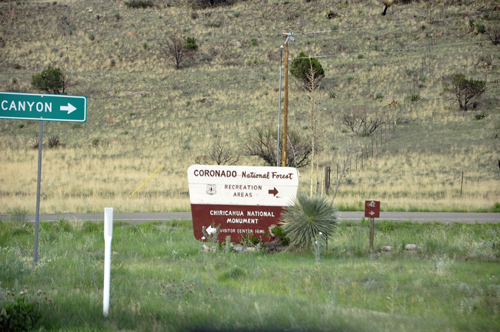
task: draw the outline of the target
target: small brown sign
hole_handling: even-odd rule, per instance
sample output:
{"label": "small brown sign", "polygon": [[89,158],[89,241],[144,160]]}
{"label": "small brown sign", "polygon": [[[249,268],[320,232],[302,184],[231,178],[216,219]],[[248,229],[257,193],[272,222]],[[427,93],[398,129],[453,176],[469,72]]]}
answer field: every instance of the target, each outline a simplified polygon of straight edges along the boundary
{"label": "small brown sign", "polygon": [[368,218],[379,218],[380,216],[380,201],[375,201],[371,200],[373,201],[365,201],[365,212],[364,216]]}

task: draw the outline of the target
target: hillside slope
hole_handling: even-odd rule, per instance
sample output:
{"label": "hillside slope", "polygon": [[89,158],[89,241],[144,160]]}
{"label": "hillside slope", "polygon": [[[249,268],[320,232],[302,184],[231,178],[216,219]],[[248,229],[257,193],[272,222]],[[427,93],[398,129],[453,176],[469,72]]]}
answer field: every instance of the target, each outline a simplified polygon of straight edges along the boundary
{"label": "hillside slope", "polygon": [[[348,146],[351,154],[349,169],[342,177],[335,203],[340,209],[361,209],[364,199],[380,199],[384,210],[414,210],[488,211],[500,200],[500,84],[500,48],[489,41],[486,34],[476,33],[481,23],[488,31],[500,25],[500,12],[496,1],[397,2],[382,17],[383,5],[377,1],[236,1],[234,5],[193,10],[183,1],[154,1],[153,8],[131,9],[123,1],[37,1],[0,1],[0,69],[0,91],[38,92],[31,85],[31,77],[49,66],[60,67],[69,79],[68,94],[88,96],[88,121],[84,124],[49,122],[44,123],[44,138],[58,137],[64,145],[54,149],[44,148],[42,171],[42,212],[101,212],[105,206],[113,206],[118,211],[172,211],[189,209],[186,169],[200,156],[208,156],[211,146],[218,140],[234,152],[243,152],[241,146],[260,125],[278,126],[280,52],[284,31],[295,33],[295,42],[290,43],[290,60],[302,52],[319,58],[326,72],[316,96],[316,136],[320,142],[314,179],[315,191],[324,191],[324,167],[331,166],[332,184],[340,175]],[[35,207],[37,151],[32,148],[38,136],[38,123],[0,119],[0,213],[11,212],[18,208],[33,212]],[[474,109],[464,112],[442,94],[442,79],[458,71],[475,79],[487,80],[486,97],[478,100]],[[306,136],[311,136],[310,120],[311,96],[292,79],[290,83],[289,126]],[[195,38],[200,47],[194,59],[177,70],[162,51],[168,33]],[[366,137],[357,137],[342,122],[343,114],[368,110],[388,122]],[[312,170],[310,166],[301,169],[301,190],[309,190]],[[163,164],[163,168],[132,199],[127,197]],[[241,156],[239,164],[264,165],[257,157]]]}

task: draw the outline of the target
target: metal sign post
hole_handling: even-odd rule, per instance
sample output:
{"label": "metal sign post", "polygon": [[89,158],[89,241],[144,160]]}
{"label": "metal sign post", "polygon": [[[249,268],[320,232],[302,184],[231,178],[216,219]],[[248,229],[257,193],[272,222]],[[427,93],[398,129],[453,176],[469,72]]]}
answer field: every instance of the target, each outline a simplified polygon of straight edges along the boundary
{"label": "metal sign post", "polygon": [[76,96],[44,94],[25,93],[3,92],[0,91],[0,119],[6,119],[39,121],[38,159],[37,190],[36,206],[35,229],[34,254],[33,267],[36,267],[37,261],[39,222],[40,198],[42,154],[43,130],[43,121],[72,122],[86,122],[87,114],[87,98],[84,96]]}

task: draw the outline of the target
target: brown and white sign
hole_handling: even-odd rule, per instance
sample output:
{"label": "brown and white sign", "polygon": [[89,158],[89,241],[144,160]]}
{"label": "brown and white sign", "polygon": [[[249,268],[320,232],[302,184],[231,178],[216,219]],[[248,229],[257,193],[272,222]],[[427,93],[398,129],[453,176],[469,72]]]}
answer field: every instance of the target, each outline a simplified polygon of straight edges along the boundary
{"label": "brown and white sign", "polygon": [[364,216],[370,218],[379,218],[380,216],[380,201],[375,201],[371,200],[373,201],[365,201],[365,212]]}
{"label": "brown and white sign", "polygon": [[278,224],[284,207],[294,204],[299,183],[299,173],[296,168],[286,167],[229,166],[209,165],[192,165],[188,170],[189,189],[193,220],[194,235],[197,240],[203,240],[202,227],[208,228],[213,222],[216,226],[220,225],[219,232],[219,241],[225,241],[226,236],[231,235],[231,242],[240,242],[244,235],[250,236],[256,236],[270,242],[271,238],[263,236],[270,233],[270,228]]}

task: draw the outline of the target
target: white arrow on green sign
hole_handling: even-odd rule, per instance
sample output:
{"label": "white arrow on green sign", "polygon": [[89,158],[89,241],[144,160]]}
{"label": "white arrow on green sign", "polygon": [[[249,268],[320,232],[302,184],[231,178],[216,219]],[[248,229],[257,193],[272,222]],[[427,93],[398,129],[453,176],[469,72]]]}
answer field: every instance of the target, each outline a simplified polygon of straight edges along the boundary
{"label": "white arrow on green sign", "polygon": [[34,120],[43,121],[76,122],[86,122],[87,114],[87,99],[85,96],[65,95],[41,94],[26,93],[0,92],[0,119]]}

